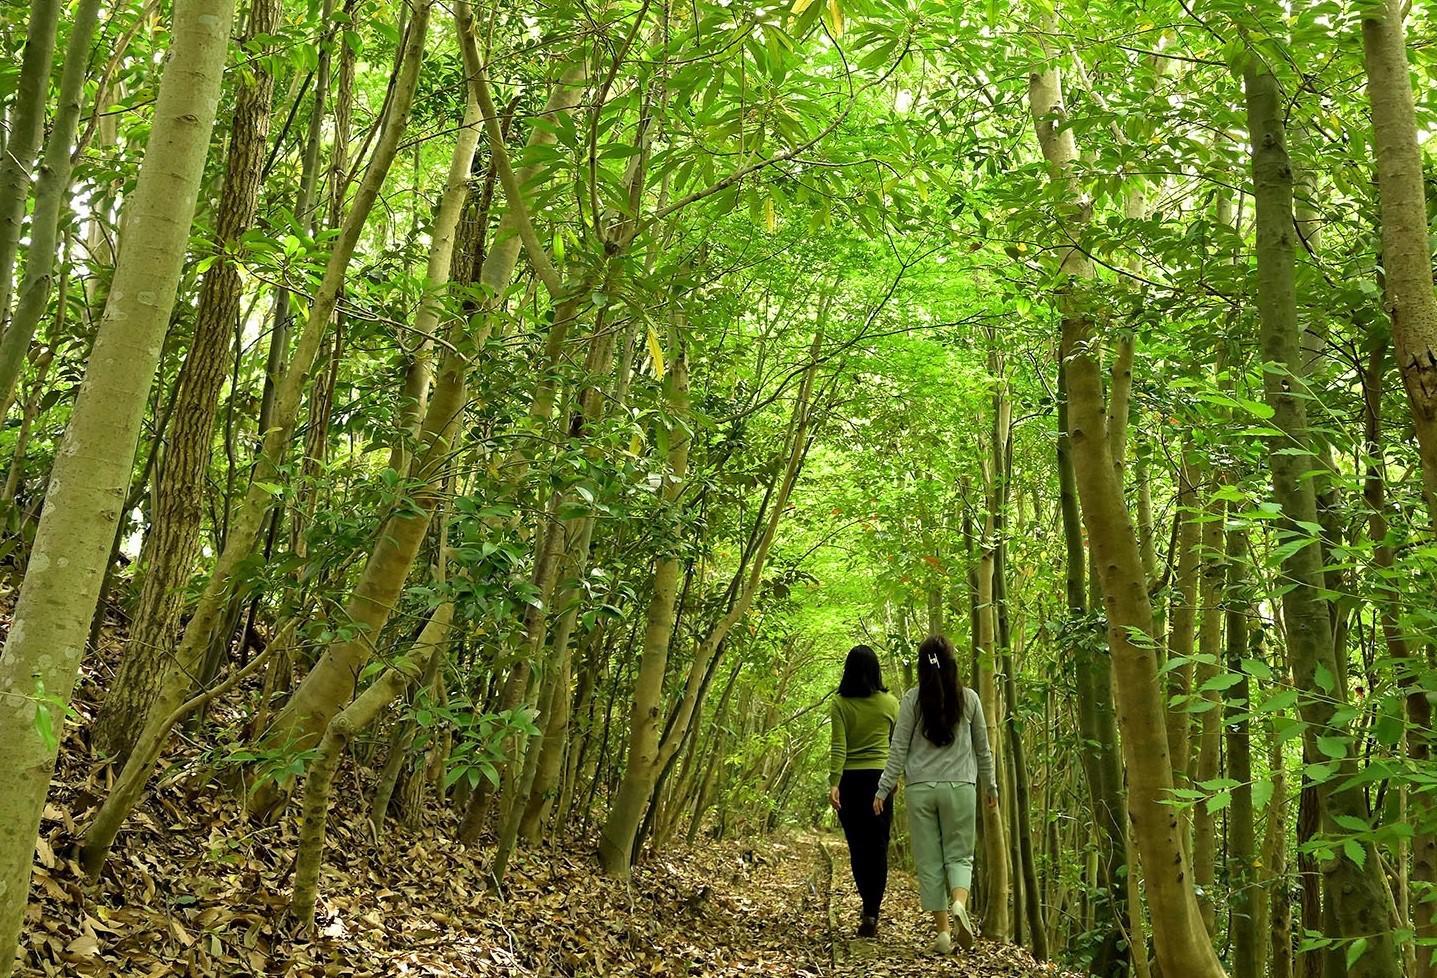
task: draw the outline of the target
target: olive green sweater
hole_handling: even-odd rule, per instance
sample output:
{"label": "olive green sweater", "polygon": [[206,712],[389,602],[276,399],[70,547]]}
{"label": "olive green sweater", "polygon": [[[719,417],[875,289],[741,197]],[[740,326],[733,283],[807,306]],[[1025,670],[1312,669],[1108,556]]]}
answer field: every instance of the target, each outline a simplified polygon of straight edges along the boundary
{"label": "olive green sweater", "polygon": [[889,744],[897,717],[899,704],[894,696],[886,692],[878,692],[864,698],[834,697],[831,709],[830,786],[837,786],[844,770],[882,770],[888,758]]}

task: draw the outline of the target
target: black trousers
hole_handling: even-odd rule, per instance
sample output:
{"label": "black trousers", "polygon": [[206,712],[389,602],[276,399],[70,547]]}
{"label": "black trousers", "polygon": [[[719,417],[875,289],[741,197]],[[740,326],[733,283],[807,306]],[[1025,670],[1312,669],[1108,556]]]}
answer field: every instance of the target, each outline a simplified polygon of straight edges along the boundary
{"label": "black trousers", "polygon": [[843,772],[839,785],[840,804],[839,817],[846,836],[853,876],[863,903],[863,916],[877,918],[885,892],[888,872],[888,850],[891,825],[892,805],[886,805],[882,814],[875,816],[871,807],[881,774],[880,770],[851,770]]}

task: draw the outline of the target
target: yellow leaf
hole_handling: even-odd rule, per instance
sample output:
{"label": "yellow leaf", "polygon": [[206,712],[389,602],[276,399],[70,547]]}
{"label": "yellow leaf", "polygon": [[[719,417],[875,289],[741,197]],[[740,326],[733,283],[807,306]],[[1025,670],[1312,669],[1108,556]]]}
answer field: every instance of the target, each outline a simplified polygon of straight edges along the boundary
{"label": "yellow leaf", "polygon": [[629,454],[637,456],[641,453],[643,447],[644,441],[642,437],[639,433],[635,433],[632,437],[629,447]]}
{"label": "yellow leaf", "polygon": [[656,333],[652,326],[647,327],[647,347],[652,362],[655,378],[662,379],[665,374],[665,360],[662,346]]}
{"label": "yellow leaf", "polygon": [[766,230],[771,233],[776,230],[776,216],[774,203],[772,198],[766,198],[764,206],[764,222]]}
{"label": "yellow leaf", "polygon": [[843,15],[838,0],[830,0],[828,4],[832,30],[835,38],[841,38],[844,33],[844,24]]}
{"label": "yellow leaf", "polygon": [[812,4],[813,0],[795,0],[791,12],[795,15],[801,14]]}

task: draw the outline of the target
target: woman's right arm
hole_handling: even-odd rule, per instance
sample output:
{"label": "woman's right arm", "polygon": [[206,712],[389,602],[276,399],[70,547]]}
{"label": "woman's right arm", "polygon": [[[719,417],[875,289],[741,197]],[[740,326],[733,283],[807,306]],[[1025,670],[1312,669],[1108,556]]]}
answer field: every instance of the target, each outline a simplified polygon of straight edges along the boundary
{"label": "woman's right arm", "polygon": [[914,698],[906,695],[902,701],[890,745],[887,762],[875,794],[876,799],[886,799],[896,785],[898,779],[904,768],[915,721]]}
{"label": "woman's right arm", "polygon": [[830,787],[836,787],[840,782],[846,760],[846,730],[838,699],[836,695],[830,707],[831,731],[829,770]]}
{"label": "woman's right arm", "polygon": [[970,704],[969,719],[971,730],[971,739],[976,761],[978,777],[981,784],[986,787],[991,797],[996,798],[998,793],[993,760],[988,737],[988,732],[980,698],[974,689]]}

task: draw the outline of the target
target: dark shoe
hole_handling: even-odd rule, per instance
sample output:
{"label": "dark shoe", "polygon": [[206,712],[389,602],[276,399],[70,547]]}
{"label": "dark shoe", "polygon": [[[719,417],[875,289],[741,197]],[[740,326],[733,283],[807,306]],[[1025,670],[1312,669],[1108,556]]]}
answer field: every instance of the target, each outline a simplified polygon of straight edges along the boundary
{"label": "dark shoe", "polygon": [[864,916],[857,930],[857,936],[860,938],[874,938],[877,934],[877,927],[878,921],[876,917],[870,917]]}

